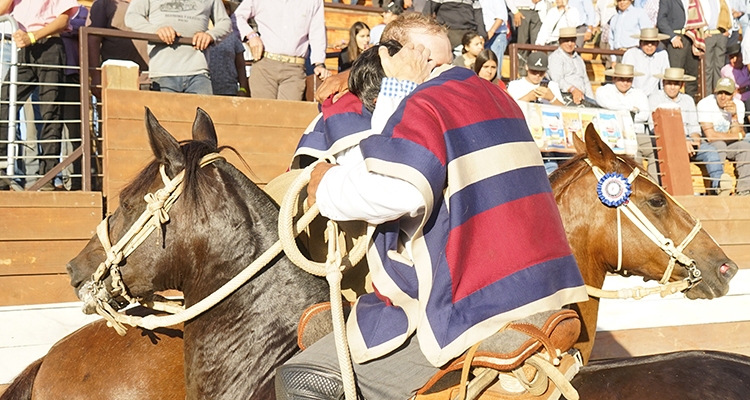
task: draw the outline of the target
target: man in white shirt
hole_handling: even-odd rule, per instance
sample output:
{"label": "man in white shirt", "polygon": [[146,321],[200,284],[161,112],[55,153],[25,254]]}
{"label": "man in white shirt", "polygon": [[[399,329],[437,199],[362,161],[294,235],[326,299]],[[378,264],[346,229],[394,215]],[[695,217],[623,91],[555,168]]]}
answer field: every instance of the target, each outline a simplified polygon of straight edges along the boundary
{"label": "man in white shirt", "polygon": [[615,65],[614,69],[606,70],[604,75],[612,77],[614,83],[605,85],[599,88],[596,93],[596,100],[602,108],[613,110],[622,110],[629,111],[633,117],[635,131],[638,142],[638,150],[636,154],[636,161],[648,160],[648,172],[653,178],[657,178],[658,174],[653,145],[650,137],[645,132],[645,125],[648,121],[650,114],[648,98],[642,90],[633,87],[633,78],[644,74],[634,71],[633,65],[621,63]]}
{"label": "man in white shirt", "polygon": [[528,58],[528,62],[526,66],[527,72],[526,76],[509,83],[507,90],[510,95],[516,100],[521,101],[564,106],[562,95],[558,83],[544,79],[548,68],[548,58],[545,52],[532,52]]}
{"label": "man in white shirt", "polygon": [[740,120],[745,112],[744,104],[739,100],[733,98],[736,87],[735,82],[730,78],[725,77],[719,79],[714,89],[714,94],[703,98],[697,105],[698,120],[706,140],[717,149],[722,164],[727,159],[734,161],[737,178],[736,195],[750,195],[750,142],[745,141],[744,131]]}
{"label": "man in white shirt", "polygon": [[570,6],[567,0],[556,0],[556,7],[549,9],[545,17],[542,26],[538,34],[535,44],[540,45],[557,45],[559,37],[559,29],[566,27],[578,27],[581,23],[582,19],[577,9]]}
{"label": "man in white shirt", "polygon": [[[655,75],[656,79],[661,79],[663,89],[657,91],[649,96],[650,109],[655,110],[659,108],[679,108],[681,112],[688,153],[692,161],[696,161],[704,165],[709,177],[713,193],[729,195],[732,182],[728,174],[724,174],[723,163],[718,154],[717,149],[702,137],[694,99],[690,96],[681,92],[686,82],[695,81],[695,77],[685,74],[683,68],[667,68],[664,73]],[[654,123],[650,120],[650,124]]]}
{"label": "man in white shirt", "polygon": [[668,54],[665,50],[658,47],[660,41],[668,39],[669,35],[659,34],[657,28],[646,28],[641,30],[640,35],[631,36],[640,40],[638,48],[632,48],[626,51],[622,59],[622,63],[633,65],[635,70],[645,75],[635,77],[633,81],[633,87],[643,90],[647,96],[649,96],[659,90],[659,80],[655,76],[658,74],[663,74],[666,69],[670,67]]}

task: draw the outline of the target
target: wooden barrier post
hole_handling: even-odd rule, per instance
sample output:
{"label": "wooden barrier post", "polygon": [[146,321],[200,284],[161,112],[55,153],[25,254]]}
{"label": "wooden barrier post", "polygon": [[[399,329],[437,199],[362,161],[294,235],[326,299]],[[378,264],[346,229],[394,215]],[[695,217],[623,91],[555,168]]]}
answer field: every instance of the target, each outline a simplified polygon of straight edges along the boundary
{"label": "wooden barrier post", "polygon": [[113,60],[106,60],[102,66],[102,93],[107,89],[139,90],[139,65],[131,61]]}
{"label": "wooden barrier post", "polygon": [[689,160],[686,144],[686,138],[684,132],[684,127],[680,110],[676,108],[659,108],[653,112],[654,129],[658,151],[658,157],[662,174],[662,184],[670,195],[692,195],[693,191]]}

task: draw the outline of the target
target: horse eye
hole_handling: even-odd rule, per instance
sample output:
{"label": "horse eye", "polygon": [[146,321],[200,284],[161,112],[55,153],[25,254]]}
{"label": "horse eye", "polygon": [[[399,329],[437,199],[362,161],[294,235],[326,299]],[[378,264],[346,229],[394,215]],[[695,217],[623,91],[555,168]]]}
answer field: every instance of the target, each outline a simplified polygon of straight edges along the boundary
{"label": "horse eye", "polygon": [[648,204],[653,208],[661,208],[665,206],[666,204],[666,200],[663,196],[659,195],[656,195],[648,199]]}
{"label": "horse eye", "polygon": [[129,200],[123,200],[125,201],[121,201],[120,206],[121,207],[126,211],[131,211],[133,207],[132,202],[128,201]]}

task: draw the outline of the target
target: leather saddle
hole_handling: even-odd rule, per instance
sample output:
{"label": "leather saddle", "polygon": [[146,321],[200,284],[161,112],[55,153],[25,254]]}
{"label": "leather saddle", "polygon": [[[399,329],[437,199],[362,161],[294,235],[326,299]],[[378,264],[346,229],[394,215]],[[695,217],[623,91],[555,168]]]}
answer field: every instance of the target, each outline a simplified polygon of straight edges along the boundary
{"label": "leather saddle", "polygon": [[[577,313],[569,308],[538,313],[509,324],[494,335],[475,345],[464,354],[443,367],[416,395],[415,400],[446,400],[459,398],[460,388],[468,387],[470,398],[486,400],[511,399],[515,400],[538,399],[558,399],[562,393],[568,400],[577,399],[577,394],[568,383],[578,371],[582,363],[576,351],[572,348],[580,334],[581,324]],[[330,303],[319,303],[308,308],[302,315],[298,328],[298,344],[302,351],[333,330]],[[347,317],[351,307],[345,303],[344,313]]]}

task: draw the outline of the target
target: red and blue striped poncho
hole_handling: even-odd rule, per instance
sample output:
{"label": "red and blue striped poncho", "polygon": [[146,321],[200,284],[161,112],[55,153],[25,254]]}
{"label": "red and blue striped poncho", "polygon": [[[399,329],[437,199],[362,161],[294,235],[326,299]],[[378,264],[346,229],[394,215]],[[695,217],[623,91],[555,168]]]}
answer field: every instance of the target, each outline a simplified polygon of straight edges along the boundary
{"label": "red and blue striped poncho", "polygon": [[316,159],[322,157],[336,154],[358,144],[361,140],[370,135],[372,114],[354,94],[347,92],[337,102],[333,103],[331,98],[327,99],[321,106],[321,113],[310,124],[301,138],[294,155],[292,165],[294,169],[302,167],[300,156],[308,156]]}
{"label": "red and blue striped poncho", "polygon": [[[426,205],[425,214],[417,220],[405,217],[376,227],[368,256],[368,261],[375,292],[359,297],[347,321],[347,331],[353,359],[359,363],[383,356],[397,348],[411,335],[416,333],[423,353],[434,366],[441,366],[512,321],[540,312],[587,300],[583,281],[571,252],[539,151],[530,134],[522,113],[510,96],[465,68],[451,68],[421,85],[404,100],[388,122],[383,134],[370,136],[359,143],[369,171],[407,180],[421,191]],[[414,232],[409,239],[405,232]]]}

